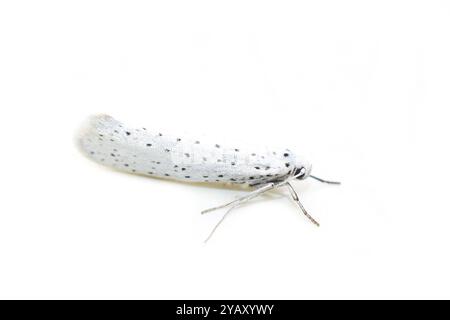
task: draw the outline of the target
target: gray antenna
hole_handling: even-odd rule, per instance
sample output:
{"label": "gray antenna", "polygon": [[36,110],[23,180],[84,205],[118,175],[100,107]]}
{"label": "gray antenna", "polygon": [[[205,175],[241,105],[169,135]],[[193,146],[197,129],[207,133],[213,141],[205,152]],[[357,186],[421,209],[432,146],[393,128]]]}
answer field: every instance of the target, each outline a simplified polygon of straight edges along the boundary
{"label": "gray antenna", "polygon": [[341,183],[342,182],[333,181],[325,180],[312,175],[310,175],[308,176],[314,179],[323,183],[331,184],[340,185]]}

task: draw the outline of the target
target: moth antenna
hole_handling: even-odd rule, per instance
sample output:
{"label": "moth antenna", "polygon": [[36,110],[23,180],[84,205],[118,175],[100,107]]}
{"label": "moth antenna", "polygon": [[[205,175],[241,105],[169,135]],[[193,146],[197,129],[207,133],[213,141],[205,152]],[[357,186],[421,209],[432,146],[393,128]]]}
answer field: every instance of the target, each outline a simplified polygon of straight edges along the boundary
{"label": "moth antenna", "polygon": [[285,182],[288,187],[290,191],[292,197],[294,201],[299,207],[304,215],[313,223],[317,226],[320,226],[320,224],[309,214],[301,203],[298,196],[297,192],[295,190],[289,182]]}
{"label": "moth antenna", "polygon": [[314,179],[323,183],[331,184],[340,185],[341,183],[342,182],[333,181],[325,180],[312,175],[310,175],[308,176]]}

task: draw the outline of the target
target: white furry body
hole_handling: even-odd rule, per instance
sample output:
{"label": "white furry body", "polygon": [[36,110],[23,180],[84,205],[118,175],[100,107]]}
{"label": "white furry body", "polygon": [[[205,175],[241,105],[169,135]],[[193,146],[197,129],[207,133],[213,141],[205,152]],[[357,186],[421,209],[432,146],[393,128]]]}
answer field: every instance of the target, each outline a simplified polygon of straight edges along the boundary
{"label": "white furry body", "polygon": [[131,128],[106,115],[92,116],[87,126],[82,132],[79,138],[79,143],[83,152],[90,158],[99,163],[127,172],[188,182],[228,183],[237,184],[262,184],[274,181],[279,181],[292,174],[295,168],[306,167],[307,175],[312,167],[298,158],[288,149],[277,149],[245,147],[238,145],[229,145],[220,141],[208,142],[198,137],[182,136],[174,136],[165,132],[156,131],[149,128]]}

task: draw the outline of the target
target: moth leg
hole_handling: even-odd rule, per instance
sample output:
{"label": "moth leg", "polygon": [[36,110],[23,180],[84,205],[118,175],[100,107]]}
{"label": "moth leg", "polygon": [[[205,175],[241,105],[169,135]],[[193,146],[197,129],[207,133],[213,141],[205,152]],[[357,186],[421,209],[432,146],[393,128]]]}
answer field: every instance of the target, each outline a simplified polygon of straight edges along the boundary
{"label": "moth leg", "polygon": [[289,182],[285,182],[288,187],[292,197],[294,201],[299,207],[304,215],[313,223],[318,226],[320,226],[318,222],[309,214],[303,206],[300,201],[297,193],[290,183]]}
{"label": "moth leg", "polygon": [[252,187],[256,187],[268,184],[268,183],[272,183],[276,184],[285,181],[283,180],[277,179],[279,180],[268,180],[271,182],[266,181],[262,182],[258,182],[251,184],[250,182],[249,186]]}
{"label": "moth leg", "polygon": [[222,223],[230,212],[235,208],[239,206],[242,203],[236,203],[226,211],[226,212],[219,221],[214,227],[208,236],[204,241],[204,243],[207,243],[213,235],[217,229]]}
{"label": "moth leg", "polygon": [[228,215],[232,210],[245,203],[261,194],[270,190],[277,187],[279,185],[272,183],[270,183],[254,191],[246,196],[224,205],[203,211],[202,213],[208,212],[217,208],[222,208],[226,206],[231,205],[231,206],[215,226],[207,238],[206,238],[204,242],[206,243],[212,236]]}
{"label": "moth leg", "polygon": [[257,189],[242,197],[232,201],[219,206],[218,206],[204,210],[201,213],[203,214],[220,209],[227,207],[234,204],[248,201],[256,197],[261,194],[270,190],[276,187],[276,184],[272,183],[263,186]]}

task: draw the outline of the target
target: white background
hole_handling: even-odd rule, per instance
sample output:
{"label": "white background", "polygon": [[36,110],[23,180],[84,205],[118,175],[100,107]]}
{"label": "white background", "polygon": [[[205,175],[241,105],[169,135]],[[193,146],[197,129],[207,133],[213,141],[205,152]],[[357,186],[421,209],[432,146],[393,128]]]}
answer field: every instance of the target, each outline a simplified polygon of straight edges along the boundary
{"label": "white background", "polygon": [[[255,298],[450,298],[450,219],[448,201],[448,126],[450,99],[450,3],[443,1],[236,1],[1,1],[0,6],[0,108],[1,112],[0,241],[0,298]],[[184,184],[129,175],[106,169],[81,156],[72,140],[84,117],[100,111],[132,124],[233,136],[270,145],[276,143],[298,151],[313,163],[315,175],[344,182],[339,188],[310,180],[295,183],[305,206],[323,225],[317,229],[301,215],[283,190],[234,211],[207,246],[202,241],[224,212],[201,216],[199,211],[246,193],[242,191]]]}

